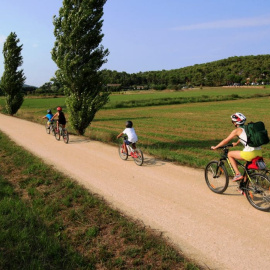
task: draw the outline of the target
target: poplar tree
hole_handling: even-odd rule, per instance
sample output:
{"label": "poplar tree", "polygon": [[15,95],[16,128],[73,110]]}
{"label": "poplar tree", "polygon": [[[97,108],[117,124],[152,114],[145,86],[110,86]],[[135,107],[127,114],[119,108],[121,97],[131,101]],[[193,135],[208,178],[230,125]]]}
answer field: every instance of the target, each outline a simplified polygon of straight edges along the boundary
{"label": "poplar tree", "polygon": [[108,102],[109,93],[102,91],[103,84],[101,75],[99,71],[100,67],[108,60],[106,58],[110,52],[100,44],[103,38],[102,29],[103,22],[102,18],[103,14],[103,7],[107,0],[63,0],[63,6],[60,8],[58,17],[54,16],[53,23],[55,27],[54,32],[56,39],[52,53],[52,58],[59,67],[55,74],[57,78],[63,86],[66,97],[66,103],[69,115],[69,120],[73,128],[80,134],[84,134],[85,130],[91,123],[97,111]]}
{"label": "poplar tree", "polygon": [[2,76],[0,85],[6,99],[6,109],[8,114],[13,115],[18,111],[22,104],[24,99],[24,95],[22,90],[24,82],[26,78],[24,77],[23,70],[17,70],[22,65],[23,61],[23,57],[21,55],[22,45],[17,45],[20,41],[15,33],[16,32],[11,32],[7,38],[5,42],[3,47],[4,65],[4,71]]}

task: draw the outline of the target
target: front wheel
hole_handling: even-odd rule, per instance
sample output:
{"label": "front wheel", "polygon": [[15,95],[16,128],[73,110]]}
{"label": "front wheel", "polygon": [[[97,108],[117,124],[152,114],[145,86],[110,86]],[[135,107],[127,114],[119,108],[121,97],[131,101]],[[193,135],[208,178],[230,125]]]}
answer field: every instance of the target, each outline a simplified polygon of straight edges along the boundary
{"label": "front wheel", "polygon": [[54,133],[56,140],[58,140],[59,142],[60,138],[61,135],[60,132],[59,128],[58,131],[56,127],[55,129],[55,133]]}
{"label": "front wheel", "polygon": [[62,133],[63,139],[66,144],[69,142],[69,135],[67,130],[65,129],[63,129]]}
{"label": "front wheel", "polygon": [[142,165],[144,160],[143,153],[141,150],[137,148],[137,149],[134,150],[133,154],[132,158],[133,157],[135,163],[139,166],[141,166]]}
{"label": "front wheel", "polygon": [[124,144],[120,144],[118,148],[119,155],[122,160],[127,160],[128,156],[128,155],[125,151]]}
{"label": "front wheel", "polygon": [[229,182],[229,178],[228,173],[224,165],[219,163],[218,161],[212,161],[210,162],[209,162],[205,169],[205,179],[206,183],[210,190],[216,193],[221,194],[227,189]]}
{"label": "front wheel", "polygon": [[250,175],[250,181],[247,182],[247,185],[245,189],[244,188],[247,199],[252,206],[259,210],[268,212],[269,210],[270,212],[270,182],[268,178],[264,175],[257,173]]}

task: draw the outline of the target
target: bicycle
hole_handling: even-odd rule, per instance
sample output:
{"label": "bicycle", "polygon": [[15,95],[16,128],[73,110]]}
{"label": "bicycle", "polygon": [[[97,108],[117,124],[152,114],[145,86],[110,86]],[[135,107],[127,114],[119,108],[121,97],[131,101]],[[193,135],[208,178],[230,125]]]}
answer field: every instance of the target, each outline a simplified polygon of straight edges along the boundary
{"label": "bicycle", "polygon": [[127,150],[128,152],[126,153],[124,144],[126,143],[124,141],[128,138],[126,137],[127,136],[123,137],[123,143],[120,144],[118,149],[119,155],[122,160],[127,160],[130,155],[133,159],[136,165],[140,166],[143,164],[144,160],[143,153],[139,148],[133,149],[130,145],[126,145]]}
{"label": "bicycle", "polygon": [[62,128],[64,127],[60,124],[59,125],[59,129],[58,131],[56,126],[55,129],[55,136],[56,140],[58,140],[59,141],[62,135],[63,138],[63,141],[67,144],[69,141],[69,136],[68,132],[66,128]]}
{"label": "bicycle", "polygon": [[47,135],[48,134],[52,133],[55,137],[55,127],[54,122],[50,122],[49,127],[46,121],[45,127]]}
{"label": "bicycle", "polygon": [[[240,180],[238,188],[244,196],[245,195],[250,204],[255,208],[262,211],[270,211],[270,181],[267,175],[268,169],[262,172],[258,169],[259,170],[250,169],[249,166],[252,162],[248,162],[244,165],[237,160],[236,161],[238,166],[242,167],[243,173],[243,179]],[[220,147],[223,151],[219,160],[215,160],[211,161],[206,165],[205,172],[205,179],[206,183],[210,190],[216,193],[221,194],[227,189],[229,182],[229,178],[228,167],[233,176],[235,176],[235,172],[228,158],[229,148],[234,146],[231,144]]]}

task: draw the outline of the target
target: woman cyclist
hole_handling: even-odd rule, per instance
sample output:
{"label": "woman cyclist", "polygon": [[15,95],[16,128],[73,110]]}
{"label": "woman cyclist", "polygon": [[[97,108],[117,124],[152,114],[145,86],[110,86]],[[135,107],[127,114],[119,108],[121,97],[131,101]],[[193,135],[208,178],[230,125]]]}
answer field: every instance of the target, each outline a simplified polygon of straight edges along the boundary
{"label": "woman cyclist", "polygon": [[231,151],[228,153],[228,157],[231,164],[236,174],[232,181],[234,182],[237,181],[241,180],[243,177],[240,172],[237,166],[235,159],[250,161],[256,157],[258,157],[256,156],[262,157],[262,152],[261,147],[252,147],[247,144],[247,136],[244,128],[244,124],[246,120],[246,117],[241,113],[238,112],[232,115],[231,114],[231,118],[232,122],[236,129],[233,130],[228,137],[223,140],[218,144],[215,146],[210,147],[214,150],[229,143],[234,137],[238,137],[239,138],[237,142],[233,143],[232,143],[234,148],[236,146],[241,142],[245,148],[241,151]]}
{"label": "woman cyclist", "polygon": [[66,124],[66,119],[61,107],[57,107],[57,111],[53,117],[52,116],[51,121],[56,117],[58,116],[57,125],[57,132],[59,129],[59,124],[61,124],[64,129]]}

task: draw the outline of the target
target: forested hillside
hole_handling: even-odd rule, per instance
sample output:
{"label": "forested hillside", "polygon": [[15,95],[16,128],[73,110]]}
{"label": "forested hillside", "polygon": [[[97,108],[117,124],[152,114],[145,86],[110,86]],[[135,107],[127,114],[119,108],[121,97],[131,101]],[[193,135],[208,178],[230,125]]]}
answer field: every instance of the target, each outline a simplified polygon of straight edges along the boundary
{"label": "forested hillside", "polygon": [[108,70],[101,70],[102,73],[107,85],[111,86],[112,89],[122,88],[133,89],[146,89],[150,88],[160,90],[168,88],[171,89],[180,89],[184,86],[220,86],[238,84],[244,85],[247,84],[269,84],[270,78],[270,55],[258,55],[256,56],[249,56],[231,57],[221,60],[172,70],[152,71],[129,74],[125,72],[120,72]]}

